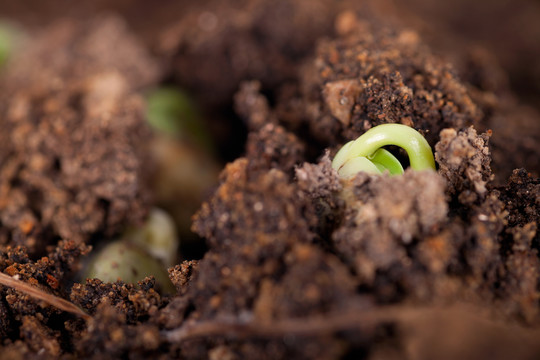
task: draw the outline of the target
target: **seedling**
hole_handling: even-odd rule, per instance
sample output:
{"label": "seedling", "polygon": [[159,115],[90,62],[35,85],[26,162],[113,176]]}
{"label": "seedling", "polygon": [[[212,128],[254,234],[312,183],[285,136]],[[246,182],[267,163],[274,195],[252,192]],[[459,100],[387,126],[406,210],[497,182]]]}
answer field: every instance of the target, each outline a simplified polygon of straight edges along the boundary
{"label": "seedling", "polygon": [[372,128],[355,140],[349,142],[342,147],[336,155],[332,163],[333,168],[336,169],[341,177],[350,177],[361,171],[373,174],[381,174],[387,171],[392,175],[404,174],[403,167],[396,157],[382,147],[392,144],[401,147],[407,152],[411,168],[417,170],[435,170],[435,163],[432,151],[429,145],[423,136],[418,132],[412,128],[401,124],[384,124]]}

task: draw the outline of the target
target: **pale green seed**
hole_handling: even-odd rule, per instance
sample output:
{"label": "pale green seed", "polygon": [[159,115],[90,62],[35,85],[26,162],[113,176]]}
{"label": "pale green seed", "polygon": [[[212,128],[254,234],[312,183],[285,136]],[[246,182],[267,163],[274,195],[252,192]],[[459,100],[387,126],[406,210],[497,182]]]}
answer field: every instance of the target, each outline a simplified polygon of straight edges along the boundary
{"label": "pale green seed", "polygon": [[104,282],[114,282],[120,280],[126,283],[136,283],[148,276],[153,276],[164,292],[169,293],[174,293],[175,289],[168,276],[168,273],[160,262],[135,245],[121,239],[112,242],[100,250],[98,254],[94,257],[88,266],[86,272],[86,278],[97,278]]}
{"label": "pale green seed", "polygon": [[155,208],[150,211],[148,218],[143,227],[129,230],[122,238],[138,246],[155,258],[160,260],[166,267],[170,267],[176,264],[177,254],[179,243],[176,228],[172,217],[164,211],[158,208]]}

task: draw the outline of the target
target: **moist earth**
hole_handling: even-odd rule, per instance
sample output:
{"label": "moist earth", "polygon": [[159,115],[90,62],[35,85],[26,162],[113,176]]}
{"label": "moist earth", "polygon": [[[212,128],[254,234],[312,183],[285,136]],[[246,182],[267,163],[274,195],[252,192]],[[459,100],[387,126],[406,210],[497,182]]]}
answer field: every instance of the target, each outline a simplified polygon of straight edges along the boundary
{"label": "moist earth", "polygon": [[[520,103],[493,57],[480,51],[475,57],[458,50],[455,65],[426,45],[417,31],[385,22],[383,17],[367,17],[354,2],[308,1],[280,1],[275,4],[256,0],[232,4],[214,1],[186,7],[184,15],[161,28],[151,49],[117,15],[102,15],[86,21],[60,20],[31,36],[12,57],[0,77],[0,271],[54,297],[67,299],[88,315],[81,317],[11,286],[0,286],[0,329],[2,351],[10,358],[149,358],[224,359],[449,358],[535,358],[540,356],[540,238],[539,231],[540,189],[538,157],[539,115],[533,107]],[[143,222],[155,201],[148,170],[155,168],[147,146],[156,139],[145,123],[144,89],[172,82],[190,89],[211,115],[233,107],[236,115],[224,112],[208,123],[228,128],[216,142],[232,141],[243,150],[224,166],[215,189],[193,217],[192,230],[206,242],[207,250],[201,259],[186,259],[168,270],[177,292],[173,295],[161,294],[152,276],[135,284],[105,283],[98,279],[81,280],[78,274],[93,246]],[[422,132],[433,149],[438,171],[416,172],[409,169],[401,176],[359,174],[342,180],[331,166],[332,155],[346,142],[383,123],[402,123]],[[240,124],[246,138],[234,133]],[[391,148],[405,162],[407,156]]]}

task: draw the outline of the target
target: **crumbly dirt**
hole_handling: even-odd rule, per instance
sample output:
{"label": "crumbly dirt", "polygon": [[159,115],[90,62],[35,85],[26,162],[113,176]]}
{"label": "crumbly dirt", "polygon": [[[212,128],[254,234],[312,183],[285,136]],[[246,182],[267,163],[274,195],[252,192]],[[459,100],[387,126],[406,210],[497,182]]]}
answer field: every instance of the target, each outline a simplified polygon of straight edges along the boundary
{"label": "crumbly dirt", "polygon": [[243,0],[232,3],[219,1],[210,1],[188,9],[182,20],[165,31],[160,43],[160,51],[171,54],[172,58],[174,73],[181,83],[197,92],[205,92],[204,100],[216,104],[228,102],[242,80],[259,79],[270,89],[285,81],[294,78],[299,59],[310,53],[316,39],[332,31],[333,19],[337,10],[332,1],[324,0],[304,0],[296,1],[282,0],[271,2],[256,0]]}
{"label": "crumbly dirt", "polygon": [[484,198],[487,191],[486,185],[492,178],[491,168],[490,165],[491,161],[490,152],[488,147],[489,133],[478,135],[472,126],[465,131],[458,132],[454,129],[444,129],[440,134],[440,139],[435,148],[435,158],[439,166],[439,171],[445,179],[448,186],[448,192],[450,196],[457,197],[458,201],[465,205],[470,205]]}
{"label": "crumbly dirt", "polygon": [[[67,314],[54,307],[38,301],[24,293],[9,287],[2,287],[0,311],[3,315],[0,327],[0,331],[5,345],[14,344],[32,353],[42,352],[52,356],[58,356],[63,353],[62,349],[69,348],[73,341],[62,328],[58,328],[57,324],[67,321],[73,321],[73,316]],[[77,269],[77,260],[89,251],[88,247],[71,241],[62,241],[52,248],[50,253],[36,261],[30,259],[25,248],[20,246],[3,248],[1,253],[0,266],[2,272],[34,286],[46,293],[65,298],[68,294],[69,278]],[[23,342],[19,344],[18,339]]]}
{"label": "crumbly dirt", "polygon": [[21,52],[12,58],[2,76],[0,111],[3,115],[0,119],[0,195],[0,244],[25,245],[33,254],[43,254],[45,246],[60,238],[86,243],[96,233],[112,235],[120,231],[128,224],[142,221],[148,209],[148,191],[143,185],[143,172],[145,157],[140,144],[150,136],[143,125],[144,102],[136,90],[156,80],[158,75],[157,67],[133,37],[127,33],[123,22],[116,18],[102,18],[79,25],[71,21],[60,22],[29,41]]}
{"label": "crumbly dirt", "polygon": [[[187,7],[178,19],[160,25],[151,46],[140,41],[117,16],[100,16],[84,22],[61,20],[30,38],[2,72],[0,83],[0,271],[46,295],[50,301],[37,300],[21,288],[0,285],[0,347],[6,358],[25,358],[339,359],[532,358],[540,357],[540,196],[537,111],[521,103],[490,53],[455,51],[455,66],[426,46],[418,32],[405,27],[391,26],[348,1],[278,1],[246,0],[232,4],[212,0]],[[218,185],[193,218],[192,231],[205,240],[208,249],[200,260],[186,260],[168,270],[177,294],[162,295],[152,276],[134,284],[78,278],[91,247],[142,221],[153,204],[148,174],[156,169],[145,145],[158,141],[144,125],[144,90],[163,81],[189,88],[210,115],[234,107],[236,115],[224,113],[209,121],[226,129],[217,138],[243,150],[222,169]],[[422,172],[408,170],[401,176],[359,174],[344,180],[331,167],[331,157],[343,143],[382,123],[403,123],[424,133],[433,149],[438,170]],[[61,311],[53,299],[66,299],[85,313]],[[377,11],[396,12],[396,8],[383,1]],[[246,141],[236,131],[241,120]]]}
{"label": "crumbly dirt", "polygon": [[396,31],[357,19],[353,12],[345,12],[336,19],[339,38],[319,41],[315,57],[307,62],[301,74],[300,92],[305,105],[301,107],[304,111],[296,117],[306,119],[314,136],[328,146],[356,138],[371,127],[385,123],[402,123],[422,131],[430,144],[434,145],[441,130],[450,127],[460,130],[479,121],[481,113],[477,105],[473,103],[465,87],[459,80],[453,69],[443,60],[433,55],[420,40],[417,33],[407,30]]}

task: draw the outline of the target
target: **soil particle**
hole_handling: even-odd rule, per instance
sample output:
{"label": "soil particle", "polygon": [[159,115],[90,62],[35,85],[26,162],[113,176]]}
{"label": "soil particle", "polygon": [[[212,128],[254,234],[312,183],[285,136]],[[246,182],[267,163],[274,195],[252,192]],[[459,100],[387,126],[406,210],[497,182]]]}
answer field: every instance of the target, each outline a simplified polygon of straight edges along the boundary
{"label": "soil particle", "polygon": [[176,265],[168,270],[171,281],[177,290],[177,294],[182,295],[187,291],[187,287],[191,280],[195,275],[198,271],[199,261],[195,260],[189,261],[184,261],[180,264]]}
{"label": "soil particle", "polygon": [[527,322],[532,323],[538,318],[539,312],[538,302],[539,298],[537,289],[540,283],[540,233],[539,229],[540,207],[540,182],[538,178],[533,178],[523,169],[516,169],[504,187],[499,187],[500,194],[499,198],[503,202],[506,215],[507,227],[501,235],[501,241],[502,255],[505,260],[504,267],[506,274],[501,287],[503,292],[514,301],[508,303],[508,312],[519,314]]}
{"label": "soil particle", "polygon": [[490,150],[493,158],[492,166],[496,181],[499,185],[503,184],[515,168],[523,167],[537,176],[540,174],[540,166],[538,160],[540,153],[537,145],[540,141],[540,114],[537,109],[522,103],[511,90],[508,77],[501,67],[497,58],[480,45],[468,46],[447,44],[448,48],[443,51],[454,65],[463,83],[467,88],[473,102],[481,109],[482,119],[477,125],[477,130],[481,132],[491,130],[490,143]]}
{"label": "soil particle", "polygon": [[[523,226],[529,223],[538,223],[540,214],[540,179],[532,176],[524,169],[515,169],[510,177],[506,186],[497,188],[501,191],[500,198],[505,204],[505,209],[509,212],[507,220],[510,227],[519,226]],[[537,241],[538,248],[540,251],[540,242]]]}
{"label": "soil particle", "polygon": [[114,17],[77,24],[72,21],[62,22],[45,30],[28,43],[23,51],[15,56],[1,78],[0,126],[3,130],[0,135],[0,219],[2,226],[0,233],[0,244],[26,245],[31,254],[43,254],[45,246],[58,237],[68,238],[75,241],[87,241],[91,235],[100,232],[110,235],[120,231],[126,224],[141,221],[147,210],[148,195],[143,188],[142,169],[145,163],[140,144],[148,136],[143,125],[143,100],[132,91],[156,80],[158,72],[154,64],[145,52],[127,32],[123,23]]}
{"label": "soil particle", "polygon": [[126,315],[108,303],[108,300],[104,299],[102,303],[98,305],[95,313],[86,330],[76,344],[77,353],[81,356],[92,359],[115,358],[122,358],[126,357],[138,359],[142,359],[150,357],[156,357],[160,344],[159,332],[156,326],[150,324],[126,325]]}
{"label": "soil particle", "polygon": [[319,220],[317,229],[317,233],[324,239],[328,239],[335,226],[337,221],[341,219],[342,215],[341,213],[344,207],[343,200],[337,195],[343,188],[338,174],[332,167],[328,151],[327,151],[318,164],[305,163],[296,169],[296,180],[299,187],[311,200]]}
{"label": "soil particle", "polygon": [[37,318],[29,316],[22,317],[22,322],[20,328],[20,334],[21,338],[30,348],[30,350],[36,353],[40,352],[45,353],[56,358],[61,354],[61,350],[59,340],[60,335],[59,332],[53,332],[50,328],[43,325]]}
{"label": "soil particle", "polygon": [[269,106],[267,98],[260,93],[260,83],[255,81],[242,83],[240,89],[235,96],[235,104],[237,112],[246,121],[249,131],[246,147],[246,156],[249,160],[250,168],[255,169],[267,170],[271,168],[279,169],[287,173],[292,173],[293,168],[301,163],[305,158],[305,144],[294,134],[286,130],[283,126],[279,125],[279,121]]}
{"label": "soil particle", "polygon": [[1,301],[0,304],[0,317],[2,320],[0,323],[0,336],[2,339],[7,338],[9,334],[13,331],[13,325],[11,320],[9,316],[8,307],[4,302],[5,301]]}
{"label": "soil particle", "polygon": [[261,88],[261,84],[259,81],[241,82],[240,88],[234,96],[236,113],[242,117],[247,124],[250,131],[255,131],[270,123],[277,123],[277,119],[273,115],[269,106],[268,101],[265,96],[260,93]]}
{"label": "soil particle", "polygon": [[303,161],[304,157],[304,145],[294,134],[287,131],[281,126],[270,123],[263,127],[257,132],[251,132],[248,136],[246,147],[246,156],[250,161],[250,167],[264,169],[279,169],[286,173],[292,173],[293,169]]}
{"label": "soil particle", "polygon": [[[538,339],[539,333],[535,331],[531,332],[512,324],[505,324],[489,318],[482,308],[470,308],[466,306],[451,306],[443,309],[420,311],[408,321],[404,321],[398,326],[396,331],[398,340],[385,346],[380,350],[387,350],[381,353],[379,349],[375,349],[375,359],[398,359],[403,358],[403,352],[415,359],[453,359],[457,358],[470,359],[484,358],[488,353],[490,358],[503,360],[509,358],[532,359],[538,357],[540,350]],[[456,336],[460,337],[459,346],[455,344]],[[388,353],[394,344],[394,354]]]}
{"label": "soil particle", "polygon": [[525,168],[537,179],[540,175],[540,149],[538,145],[540,142],[540,112],[536,109],[512,101],[503,109],[494,115],[487,126],[493,131],[492,144],[492,148],[494,168],[498,177],[498,184],[503,184],[516,168]]}
{"label": "soil particle", "polygon": [[182,19],[165,31],[160,42],[160,52],[171,54],[174,73],[183,84],[197,93],[205,94],[201,97],[209,104],[222,104],[230,101],[240,82],[247,79],[260,79],[266,88],[273,88],[287,79],[294,78],[297,67],[301,59],[312,51],[312,47],[318,37],[332,32],[333,18],[337,10],[334,2],[326,0],[303,0],[299,1],[281,0],[272,2],[243,0],[239,2],[231,3],[219,1],[208,1],[190,9],[183,15]]}
{"label": "soil particle", "polygon": [[[13,352],[22,354],[29,352],[40,354],[46,358],[57,357],[70,346],[72,339],[64,338],[66,329],[61,324],[68,321],[80,322],[80,320],[73,320],[73,317],[22,292],[9,287],[2,287],[0,291],[2,302],[0,306],[0,311],[3,315],[0,328],[3,340],[20,339],[24,340],[24,346],[15,345],[11,347]],[[2,248],[0,254],[0,269],[5,273],[37,288],[45,293],[62,297],[66,295],[69,277],[76,268],[79,258],[90,250],[84,245],[69,241],[60,241],[56,247],[52,247],[52,252],[36,261],[31,260],[23,247],[8,248]]]}
{"label": "soil particle", "polygon": [[288,268],[282,278],[277,281],[270,279],[266,279],[262,281],[259,295],[254,305],[254,316],[257,320],[270,321],[281,318],[304,317],[315,314],[346,309],[348,304],[353,303],[356,283],[355,279],[351,276],[346,266],[334,255],[325,253],[314,245],[296,245],[284,257],[285,264]]}
{"label": "soil particle", "polygon": [[117,311],[125,317],[124,321],[131,325],[147,318],[157,312],[158,308],[161,307],[164,301],[155,289],[155,280],[148,277],[136,284],[126,284],[120,281],[115,283],[104,283],[98,279],[87,279],[84,284],[75,284],[72,289],[70,296],[72,302],[87,310],[90,314],[94,314],[101,303],[106,299],[109,305],[114,307]]}
{"label": "soil particle", "polygon": [[[0,254],[0,266],[3,272],[20,280],[35,286],[44,291],[60,297],[65,296],[65,287],[80,257],[88,252],[88,247],[69,241],[61,241],[49,255],[36,261],[32,261],[23,247],[4,248]],[[14,289],[4,287],[1,291],[7,307],[15,320],[20,321],[22,316],[27,315],[37,316],[41,320],[46,321],[60,313],[56,308],[43,306],[31,297]]]}
{"label": "soil particle", "polygon": [[189,314],[190,310],[191,303],[188,297],[182,296],[177,296],[172,299],[164,308],[160,310],[156,317],[151,318],[152,322],[159,325],[163,329],[174,329],[179,327],[184,324],[187,315]]}
{"label": "soil particle", "polygon": [[490,133],[486,133],[478,136],[474,128],[471,127],[458,133],[455,129],[444,129],[440,134],[440,140],[435,147],[435,158],[439,166],[439,172],[445,179],[447,183],[447,193],[451,196],[455,196],[463,205],[470,205],[484,198],[487,190],[486,185],[492,178],[490,164],[491,160],[488,143]]}
{"label": "soil particle", "polygon": [[[275,169],[249,172],[249,159],[240,159],[227,166],[222,176],[221,184],[210,203],[205,204],[195,219],[194,229],[208,238],[211,249],[200,263],[199,271],[186,295],[192,299],[194,310],[190,319],[202,319],[231,316],[266,322],[281,318],[286,319],[291,316],[305,316],[342,309],[354,298],[355,282],[347,268],[336,256],[325,252],[312,242],[315,236],[310,229],[317,222],[309,198],[282,172]],[[271,341],[233,343],[229,350],[240,356],[253,356],[272,357],[268,353],[281,358],[288,356],[311,357],[316,352],[324,358],[331,358],[344,351],[339,342],[331,337],[320,337],[318,343],[292,338],[289,344]],[[204,343],[197,342],[188,347],[182,347],[182,353],[194,358]],[[258,203],[265,204],[261,209]]]}
{"label": "soil particle", "polygon": [[511,314],[513,312],[519,314],[526,322],[530,323],[537,319],[539,314],[538,303],[540,299],[537,289],[540,282],[540,262],[537,249],[531,249],[531,245],[533,238],[537,232],[537,223],[530,223],[523,227],[512,229],[511,233],[513,237],[514,243],[511,254],[506,258],[505,267],[508,272],[502,285],[505,292],[511,296],[514,302],[508,310]]}
{"label": "soil particle", "polygon": [[192,288],[195,301],[201,303],[201,312],[205,317],[214,312],[237,313],[242,307],[252,304],[258,292],[259,283],[262,278],[278,272],[282,265],[281,257],[293,244],[310,242],[314,236],[309,226],[316,223],[316,218],[306,197],[292,184],[284,173],[275,169],[264,172],[255,172],[250,179],[247,159],[239,159],[227,166],[221,175],[221,184],[210,202],[204,204],[195,218],[193,228],[200,236],[205,236],[211,249],[199,264],[199,271]]}
{"label": "soil particle", "polygon": [[63,20],[35,33],[8,65],[10,69],[3,72],[4,82],[20,90],[37,87],[42,88],[60,87],[74,80],[86,81],[89,77],[105,72],[116,72],[123,76],[130,88],[141,88],[155,81],[159,73],[157,65],[137,39],[129,31],[124,21],[118,17],[112,16],[103,16],[82,22],[74,20]]}
{"label": "soil particle", "polygon": [[[259,174],[256,172],[252,174],[248,173],[249,159],[241,158],[227,166],[220,176],[220,185],[212,199],[208,202],[203,203],[201,210],[194,219],[193,230],[206,238],[210,246],[216,250],[226,250],[232,247],[247,246],[245,253],[253,258],[257,253],[269,256],[272,251],[279,251],[296,237],[298,241],[306,241],[314,236],[309,232],[309,226],[318,222],[307,199],[288,178],[282,171],[275,169]],[[256,252],[251,253],[248,248]]]}
{"label": "soil particle", "polygon": [[408,30],[397,31],[357,19],[354,15],[344,14],[353,17],[346,31],[335,39],[324,39],[319,41],[315,58],[307,61],[302,73],[300,86],[304,112],[297,115],[307,120],[314,136],[326,145],[334,145],[339,142],[356,138],[370,128],[383,123],[402,123],[413,127],[424,134],[432,146],[436,143],[440,131],[445,128],[463,129],[468,125],[478,123],[482,112],[472,101],[466,89],[457,77],[454,70],[443,60],[435,56],[421,43],[417,34]]}
{"label": "soil particle", "polygon": [[7,359],[20,360],[24,360],[29,358],[42,359],[51,359],[56,358],[46,353],[41,349],[37,352],[33,351],[26,343],[19,340],[13,343],[8,344],[2,348],[2,356]]}
{"label": "soil particle", "polygon": [[[540,114],[537,109],[520,103],[504,82],[497,80],[501,71],[494,59],[483,59],[477,66],[480,69],[485,73],[479,76],[486,79],[480,80],[468,72],[469,70],[459,69],[460,74],[464,77],[463,81],[468,88],[472,99],[482,110],[483,116],[478,126],[479,131],[490,131],[490,150],[492,154],[492,166],[497,184],[502,185],[515,168],[524,167],[537,176],[540,172],[540,166],[537,160],[540,153],[536,145],[540,140]],[[496,80],[499,84],[489,86],[484,83]]]}
{"label": "soil particle", "polygon": [[332,167],[331,160],[327,151],[318,164],[305,163],[296,170],[296,179],[299,187],[309,195],[313,199],[324,199],[329,201],[333,198],[335,194],[342,190],[342,185],[338,174]]}
{"label": "soil particle", "polygon": [[[205,205],[195,219],[194,228],[199,231],[220,228],[200,235],[206,235],[211,249],[200,263],[198,273],[193,279],[186,296],[191,299],[193,310],[186,321],[236,318],[270,324],[278,319],[309,317],[314,314],[340,311],[354,303],[356,282],[345,265],[334,255],[326,252],[313,242],[314,234],[310,231],[311,225],[305,220],[316,223],[310,199],[305,192],[298,189],[296,184],[278,170],[249,172],[249,159],[240,159],[227,166],[222,175],[221,184],[211,202]],[[306,338],[292,337],[285,342],[272,340],[232,341],[224,347],[219,339],[200,340],[180,343],[178,351],[188,358],[196,358],[204,354],[203,348],[217,348],[231,356],[263,358],[285,358],[293,356],[300,358],[334,358],[347,351],[341,340],[333,337],[317,336]],[[265,204],[263,209],[250,209],[260,201]]]}
{"label": "soil particle", "polygon": [[[425,272],[421,265],[428,266],[435,270],[433,275],[447,267],[450,259],[457,254],[454,249],[439,236],[441,228],[447,221],[448,206],[445,199],[444,182],[435,172],[422,172],[406,171],[403,176],[395,177],[370,176],[362,173],[346,183],[339,196],[344,199],[345,205],[344,219],[332,235],[332,240],[339,254],[353,267],[361,285],[371,288],[376,286],[375,292],[380,294],[382,301],[389,301],[398,299],[402,292],[414,292],[416,286],[425,286],[421,279]],[[438,247],[439,253],[430,251],[429,247]],[[421,252],[423,256],[414,260],[417,251]],[[434,264],[430,257],[436,258],[441,264]]]}

